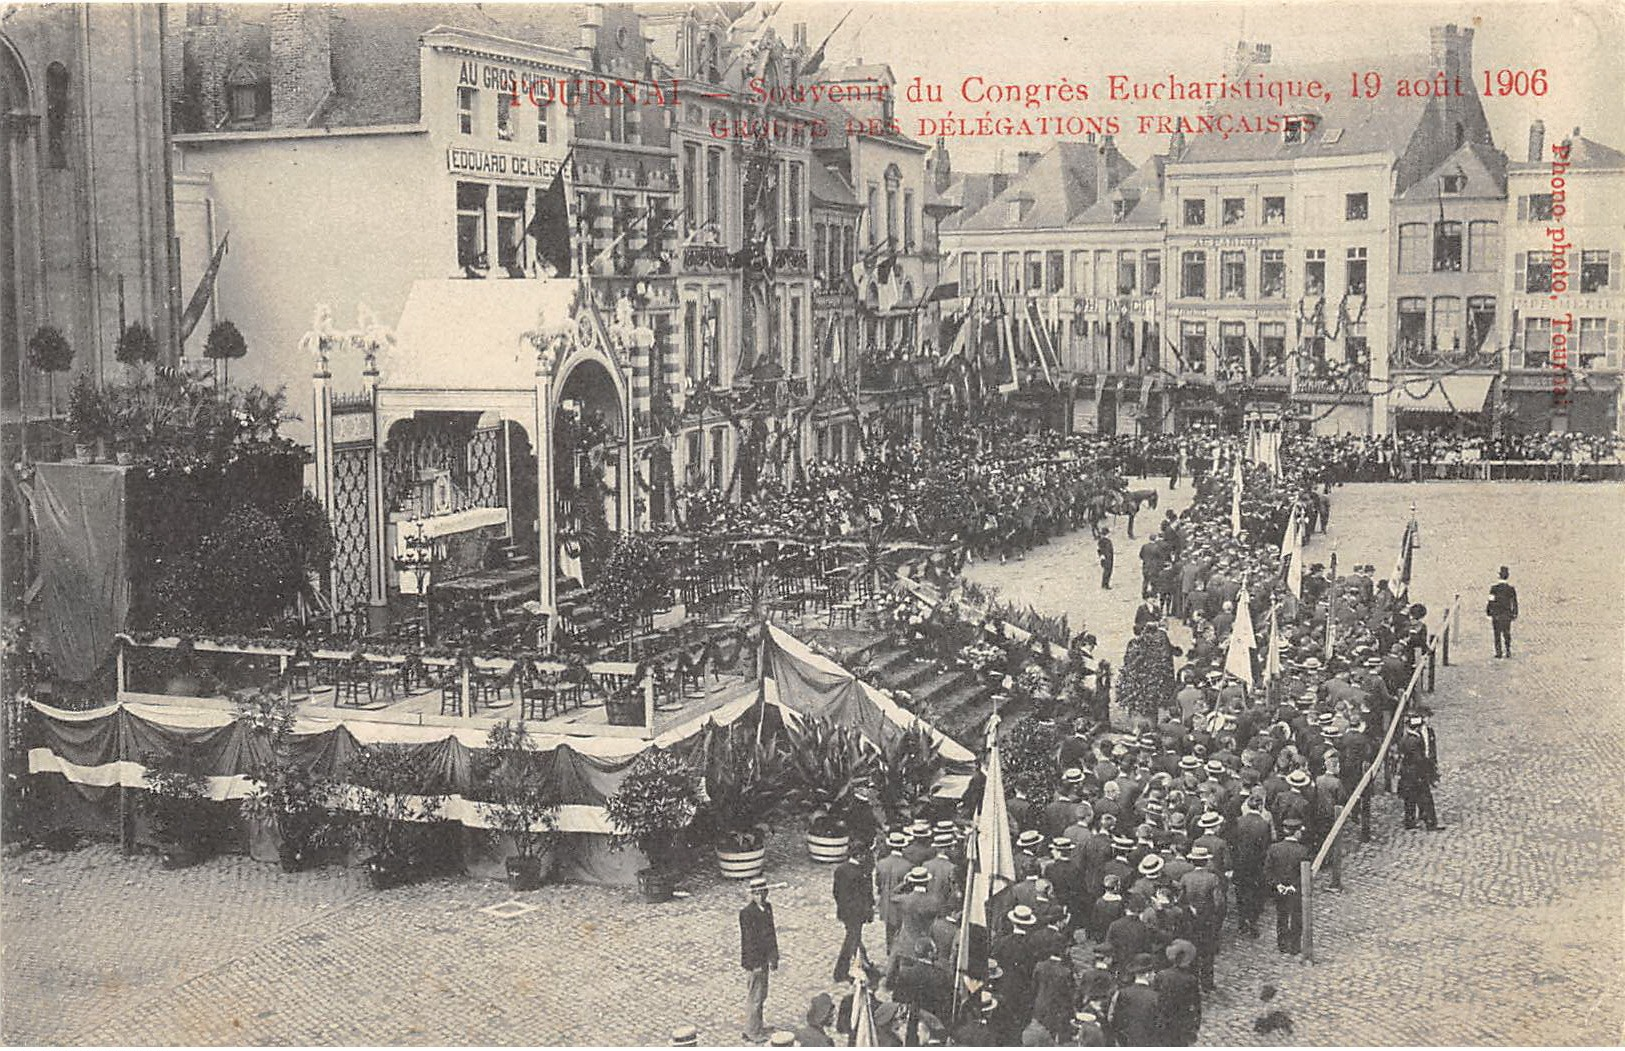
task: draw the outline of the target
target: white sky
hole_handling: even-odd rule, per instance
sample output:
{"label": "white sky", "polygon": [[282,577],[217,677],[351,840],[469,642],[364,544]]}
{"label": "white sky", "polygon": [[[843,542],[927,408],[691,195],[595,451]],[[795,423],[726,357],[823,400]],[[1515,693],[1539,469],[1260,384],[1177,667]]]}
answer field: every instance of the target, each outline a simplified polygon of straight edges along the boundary
{"label": "white sky", "polygon": [[[1625,97],[1618,74],[1625,49],[1625,5],[1586,0],[1534,3],[1501,1],[1473,4],[1419,0],[1355,4],[1310,0],[1287,3],[1194,2],[1072,3],[877,2],[833,3],[787,0],[771,21],[788,38],[791,23],[804,20],[814,48],[850,6],[854,11],[828,48],[829,61],[888,62],[902,88],[916,75],[944,85],[944,104],[921,107],[897,99],[904,132],[919,137],[916,117],[947,112],[976,117],[989,107],[967,106],[957,96],[959,82],[972,73],[993,81],[1084,81],[1097,89],[1088,103],[1052,104],[1025,113],[1133,114],[1133,106],[1103,100],[1105,73],[1118,72],[1141,78],[1206,78],[1224,71],[1238,39],[1272,44],[1276,65],[1346,62],[1351,71],[1385,55],[1427,52],[1429,27],[1451,23],[1475,29],[1473,64],[1481,88],[1482,69],[1546,69],[1549,88],[1545,98],[1486,98],[1484,104],[1497,145],[1515,160],[1523,160],[1530,120],[1544,119],[1550,144],[1578,125],[1588,137],[1625,150]],[[1009,169],[1019,149],[1046,149],[1054,139],[950,139],[955,168],[996,168],[1001,151]],[[1118,136],[1119,147],[1136,162],[1166,147],[1166,137]],[[1019,107],[1002,107],[994,115],[1018,115]],[[1331,89],[1348,92],[1348,77]],[[1152,112],[1179,112],[1165,103]]]}

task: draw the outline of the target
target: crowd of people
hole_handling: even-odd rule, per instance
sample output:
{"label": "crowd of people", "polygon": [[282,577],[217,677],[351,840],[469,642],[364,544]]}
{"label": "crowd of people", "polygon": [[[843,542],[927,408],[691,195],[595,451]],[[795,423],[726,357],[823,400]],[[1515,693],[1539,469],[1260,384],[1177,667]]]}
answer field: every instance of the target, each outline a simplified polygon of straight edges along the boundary
{"label": "crowd of people", "polygon": [[[1189,1045],[1201,1032],[1204,997],[1215,991],[1215,959],[1238,939],[1258,939],[1271,921],[1276,950],[1287,958],[1302,953],[1303,862],[1314,860],[1369,766],[1428,647],[1426,612],[1372,565],[1303,567],[1301,586],[1289,588],[1280,552],[1287,529],[1324,529],[1331,507],[1322,461],[1286,457],[1279,474],[1257,467],[1245,471],[1240,534],[1231,525],[1231,443],[1221,445],[1216,471],[1209,447],[1175,450],[1197,472],[1195,501],[1181,513],[1163,515],[1140,551],[1147,587],[1120,678],[1117,724],[1083,708],[1055,713],[1065,734],[1054,755],[1055,778],[1046,793],[1016,791],[1005,801],[1016,852],[1014,884],[1001,887],[988,904],[989,941],[960,959],[967,856],[982,788],[977,782],[956,811],[883,832],[872,853],[861,844],[835,874],[832,890],[846,936],[832,973],[836,992],[814,996],[801,1029],[770,1034],[754,1014],[746,1038],[815,1047],[849,1042],[862,1021],[856,1005],[875,992],[874,1039],[884,1045]],[[1438,778],[1437,747],[1425,706],[1412,700],[1391,753],[1345,822],[1363,838],[1369,834],[1371,792],[1396,789],[1405,802],[1406,828],[1441,829],[1431,795]],[[1227,645],[1244,589],[1255,629],[1251,675],[1226,672]],[[1169,617],[1189,625],[1194,642],[1181,652],[1168,641]],[[864,927],[873,918],[884,924],[884,951],[865,952]],[[742,963],[777,962],[777,944]],[[768,908],[765,881],[746,910]],[[1161,664],[1155,676],[1135,669]],[[1266,652],[1278,638],[1277,661]]]}
{"label": "crowd of people", "polygon": [[1572,433],[1509,434],[1501,436],[1467,435],[1441,429],[1382,436],[1345,435],[1292,438],[1293,458],[1301,465],[1318,471],[1325,480],[1336,483],[1382,481],[1417,481],[1438,476],[1439,470],[1480,463],[1597,465],[1619,463],[1621,444],[1619,437]]}

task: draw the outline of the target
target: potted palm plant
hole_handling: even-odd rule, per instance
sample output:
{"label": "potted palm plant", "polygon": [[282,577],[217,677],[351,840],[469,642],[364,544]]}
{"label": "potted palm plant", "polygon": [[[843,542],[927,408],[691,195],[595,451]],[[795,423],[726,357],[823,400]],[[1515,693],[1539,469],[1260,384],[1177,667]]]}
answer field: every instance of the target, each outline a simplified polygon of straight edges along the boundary
{"label": "potted palm plant", "polygon": [[494,832],[511,840],[516,853],[505,860],[510,888],[516,892],[536,890],[545,882],[554,861],[553,836],[559,809],[541,762],[542,756],[524,723],[504,720],[493,725],[487,735],[482,795],[489,797],[476,805]]}
{"label": "potted palm plant", "polygon": [[721,873],[727,878],[744,879],[761,874],[765,865],[766,843],[773,822],[784,809],[788,784],[782,755],[772,740],[761,740],[750,720],[742,720],[725,729],[715,728],[708,743],[704,783],[705,793],[694,826],[701,836],[712,844]]}
{"label": "potted palm plant", "polygon": [[107,427],[107,415],[105,398],[87,374],[81,373],[71,386],[68,403],[68,426],[73,435],[76,460],[81,463],[94,462],[97,443],[106,437]]}
{"label": "potted palm plant", "polygon": [[359,845],[371,853],[364,865],[373,888],[383,890],[398,886],[433,868],[438,860],[434,823],[439,821],[445,796],[426,792],[424,774],[410,753],[398,746],[376,745],[362,749],[350,762],[346,777],[356,788],[357,819],[353,829]]}
{"label": "potted palm plant", "polygon": [[823,719],[809,718],[788,729],[787,759],[790,783],[788,799],[796,811],[809,815],[806,840],[809,857],[820,863],[836,863],[845,860],[850,850],[851,820],[858,807],[869,805],[858,797],[870,780],[870,757],[859,734]]}
{"label": "potted palm plant", "polygon": [[942,775],[944,762],[936,745],[922,723],[916,720],[907,730],[883,748],[876,766],[876,786],[888,820],[892,824],[915,819],[926,809],[935,786]]}
{"label": "potted palm plant", "polygon": [[677,871],[676,852],[677,836],[694,821],[700,799],[700,780],[686,762],[666,749],[650,748],[641,753],[633,762],[616,792],[605,800],[606,811],[615,833],[612,842],[617,848],[634,843],[650,862],[638,875],[640,886],[647,900],[655,902],[670,900]]}

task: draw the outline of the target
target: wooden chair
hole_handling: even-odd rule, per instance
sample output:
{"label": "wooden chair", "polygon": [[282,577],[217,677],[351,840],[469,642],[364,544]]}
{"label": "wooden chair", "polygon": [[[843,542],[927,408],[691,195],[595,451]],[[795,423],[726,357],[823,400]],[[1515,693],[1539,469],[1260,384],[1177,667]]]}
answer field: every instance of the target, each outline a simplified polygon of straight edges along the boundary
{"label": "wooden chair", "polygon": [[527,719],[547,719],[563,714],[563,704],[560,690],[561,676],[558,672],[545,671],[532,664],[528,682],[521,689],[523,717]]}
{"label": "wooden chair", "polygon": [[287,667],[287,679],[290,690],[298,690],[307,694],[312,693],[315,685],[316,662],[314,657],[306,647],[300,645],[289,659]]}
{"label": "wooden chair", "polygon": [[335,707],[359,707],[370,702],[372,695],[372,673],[368,662],[361,652],[357,651],[337,669],[335,679]]}
{"label": "wooden chair", "polygon": [[440,715],[462,716],[464,711],[461,676],[454,667],[447,670],[440,682],[441,703]]}
{"label": "wooden chair", "polygon": [[[506,672],[481,669],[474,671],[471,684],[471,689],[475,696],[478,704],[490,710],[503,709],[511,706],[518,687],[518,680],[522,662],[516,659]],[[509,700],[503,700],[503,694],[508,694]]]}

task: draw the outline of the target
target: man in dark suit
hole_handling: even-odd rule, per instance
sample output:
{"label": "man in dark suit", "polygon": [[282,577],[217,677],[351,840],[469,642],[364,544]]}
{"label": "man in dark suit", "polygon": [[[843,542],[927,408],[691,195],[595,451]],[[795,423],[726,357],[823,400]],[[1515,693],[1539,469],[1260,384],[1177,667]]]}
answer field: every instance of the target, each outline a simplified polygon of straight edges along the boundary
{"label": "man in dark suit", "polygon": [[1149,954],[1139,954],[1131,961],[1127,968],[1133,976],[1132,983],[1117,991],[1108,1009],[1108,1026],[1118,1045],[1130,1047],[1154,1047],[1166,1045],[1164,1018],[1159,996],[1152,984],[1155,965]]}
{"label": "man in dark suit", "polygon": [[1519,615],[1516,589],[1509,581],[1509,567],[1501,566],[1498,572],[1498,580],[1491,586],[1489,600],[1486,607],[1486,614],[1491,619],[1494,638],[1495,658],[1512,657],[1511,624]]}
{"label": "man in dark suit", "polygon": [[868,952],[862,946],[862,927],[874,917],[874,895],[871,882],[860,853],[854,852],[847,860],[836,867],[833,874],[832,891],[836,904],[837,919],[845,926],[845,936],[833,971],[833,981],[838,985],[850,980],[849,970],[854,954],[862,951],[865,958]]}
{"label": "man in dark suit", "polygon": [[1309,857],[1301,841],[1303,825],[1298,818],[1289,818],[1284,823],[1285,838],[1269,847],[1265,854],[1264,875],[1266,883],[1273,894],[1276,906],[1276,931],[1278,952],[1295,955],[1301,953],[1302,924],[1300,864]]}
{"label": "man in dark suit", "polygon": [[1400,739],[1399,790],[1405,806],[1404,828],[1415,829],[1419,820],[1431,831],[1441,830],[1443,826],[1438,823],[1432,791],[1433,787],[1438,781],[1436,736],[1420,711],[1408,716],[1406,732]]}
{"label": "man in dark suit", "polygon": [[1097,550],[1101,567],[1101,588],[1110,590],[1110,584],[1114,563],[1114,547],[1109,532],[1103,531],[1097,543]]}
{"label": "man in dark suit", "polygon": [[759,876],[751,880],[749,887],[749,903],[738,912],[741,937],[741,966],[747,973],[747,1018],[744,1036],[748,1041],[762,1043],[770,1035],[763,1022],[762,1014],[768,990],[769,971],[778,969],[779,953],[772,907],[768,902],[768,885],[765,878]]}

